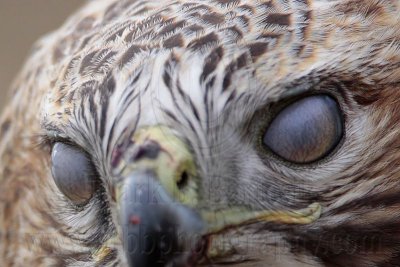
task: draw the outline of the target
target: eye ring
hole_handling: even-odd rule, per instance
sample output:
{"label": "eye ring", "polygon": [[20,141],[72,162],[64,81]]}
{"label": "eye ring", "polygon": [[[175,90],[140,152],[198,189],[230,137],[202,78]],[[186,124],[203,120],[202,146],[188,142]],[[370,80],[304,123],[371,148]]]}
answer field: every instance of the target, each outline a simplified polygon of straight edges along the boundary
{"label": "eye ring", "polygon": [[333,152],[340,143],[344,135],[344,115],[336,99],[329,94],[322,93],[309,95],[298,98],[286,105],[276,113],[274,117],[270,120],[268,125],[264,130],[261,140],[264,147],[274,155],[280,159],[295,164],[309,164],[321,161]]}
{"label": "eye ring", "polygon": [[57,142],[52,146],[51,161],[51,172],[55,183],[59,190],[73,203],[77,205],[84,205],[92,198],[98,186],[97,171],[89,155],[84,151],[73,145],[66,144],[61,142]]}

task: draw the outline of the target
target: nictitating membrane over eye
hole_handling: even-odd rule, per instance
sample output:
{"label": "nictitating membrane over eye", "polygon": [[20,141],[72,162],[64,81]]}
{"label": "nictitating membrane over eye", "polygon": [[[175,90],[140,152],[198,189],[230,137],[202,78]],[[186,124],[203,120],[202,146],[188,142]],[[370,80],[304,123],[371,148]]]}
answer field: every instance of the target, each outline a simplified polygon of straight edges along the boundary
{"label": "nictitating membrane over eye", "polygon": [[307,163],[321,159],[336,147],[340,140],[343,134],[343,130],[342,115],[338,105],[334,99],[327,95],[314,95],[299,100],[291,104],[282,110],[272,121],[267,129],[263,139],[264,144],[273,152],[285,160],[296,163]]}
{"label": "nictitating membrane over eye", "polygon": [[95,189],[95,180],[93,176],[94,172],[94,167],[91,161],[86,154],[86,153],[72,146],[61,143],[56,143],[53,148],[52,153],[52,174],[55,182],[60,191],[74,203],[81,204],[89,200],[92,196]]}

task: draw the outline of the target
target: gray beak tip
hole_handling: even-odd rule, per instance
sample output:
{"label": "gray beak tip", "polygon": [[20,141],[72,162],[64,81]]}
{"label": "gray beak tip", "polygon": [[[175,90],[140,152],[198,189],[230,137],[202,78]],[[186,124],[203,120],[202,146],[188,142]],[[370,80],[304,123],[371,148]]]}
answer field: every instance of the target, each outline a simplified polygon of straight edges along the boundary
{"label": "gray beak tip", "polygon": [[191,261],[195,261],[202,256],[207,243],[202,236],[204,232],[205,226],[199,215],[191,209],[173,200],[159,183],[151,172],[138,172],[130,176],[124,187],[121,200],[120,215],[122,226],[123,245],[129,266],[136,267],[145,267],[172,266],[176,267],[185,266],[192,266]]}

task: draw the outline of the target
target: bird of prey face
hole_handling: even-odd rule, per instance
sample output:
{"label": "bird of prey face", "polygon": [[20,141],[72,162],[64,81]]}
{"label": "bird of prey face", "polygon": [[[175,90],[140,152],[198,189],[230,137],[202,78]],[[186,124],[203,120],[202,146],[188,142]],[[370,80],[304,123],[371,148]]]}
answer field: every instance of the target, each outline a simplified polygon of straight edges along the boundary
{"label": "bird of prey face", "polygon": [[369,267],[400,266],[400,2],[396,0],[145,0],[94,0],[88,2],[59,29],[38,41],[13,88],[13,98],[2,116],[0,132],[0,266],[110,266],[133,267],[256,266]]}

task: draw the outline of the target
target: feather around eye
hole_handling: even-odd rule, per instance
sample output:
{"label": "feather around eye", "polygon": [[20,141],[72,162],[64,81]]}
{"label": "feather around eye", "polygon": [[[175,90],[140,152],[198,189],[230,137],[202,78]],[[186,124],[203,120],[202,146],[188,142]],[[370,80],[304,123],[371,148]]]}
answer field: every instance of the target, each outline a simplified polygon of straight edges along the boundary
{"label": "feather around eye", "polygon": [[291,104],[285,108],[272,120],[265,133],[263,139],[264,144],[273,152],[282,158],[290,162],[297,163],[308,163],[319,160],[328,155],[338,144],[343,134],[343,121],[342,114],[338,105],[334,99],[327,95],[313,95],[301,99]]}
{"label": "feather around eye", "polygon": [[96,170],[92,162],[87,154],[81,150],[73,146],[58,142],[54,144],[51,155],[52,163],[52,173],[54,181],[61,192],[74,203],[80,205],[84,204],[91,199],[97,187]]}

